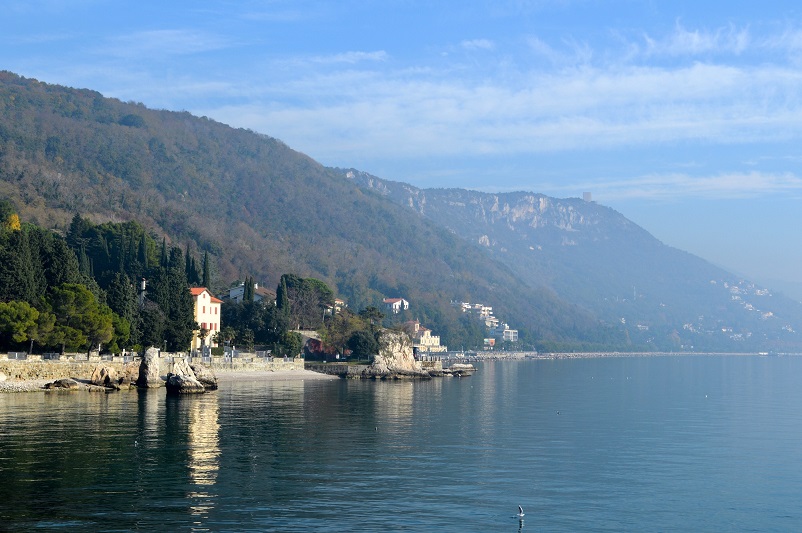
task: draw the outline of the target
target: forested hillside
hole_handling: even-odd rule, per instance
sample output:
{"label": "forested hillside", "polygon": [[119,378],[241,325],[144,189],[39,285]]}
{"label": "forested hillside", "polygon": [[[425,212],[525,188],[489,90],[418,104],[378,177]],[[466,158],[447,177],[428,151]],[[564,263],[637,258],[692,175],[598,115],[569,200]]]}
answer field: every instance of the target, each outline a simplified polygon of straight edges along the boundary
{"label": "forested hillside", "polygon": [[363,190],[337,172],[323,166],[272,138],[180,112],[150,110],[142,105],[105,98],[97,92],[50,85],[5,72],[0,74],[0,197],[10,200],[24,220],[67,234],[75,213],[96,223],[138,221],[154,239],[199,254],[210,253],[214,290],[248,276],[274,287],[285,272],[323,280],[356,309],[379,305],[383,297],[403,296],[412,303],[412,314],[442,335],[445,342],[458,342],[467,334],[458,312],[449,305],[451,300],[485,302],[521,330],[526,341],[588,348],[622,346],[621,330],[596,320],[592,313],[557,297],[548,287],[529,287],[517,274],[451,232],[377,194]]}

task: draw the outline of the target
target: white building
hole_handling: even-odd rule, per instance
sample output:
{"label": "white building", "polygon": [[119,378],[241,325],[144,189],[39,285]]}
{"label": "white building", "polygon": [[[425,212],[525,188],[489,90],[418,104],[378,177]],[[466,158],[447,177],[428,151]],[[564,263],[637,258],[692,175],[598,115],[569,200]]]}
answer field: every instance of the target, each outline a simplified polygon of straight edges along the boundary
{"label": "white building", "polygon": [[383,302],[386,309],[395,314],[399,313],[402,310],[408,310],[409,306],[409,302],[402,298],[387,298],[383,300]]}
{"label": "white building", "polygon": [[220,308],[222,301],[211,294],[208,289],[201,287],[190,289],[194,302],[194,317],[200,328],[208,333],[205,339],[200,339],[199,330],[194,331],[191,346],[193,350],[199,349],[204,345],[213,347],[218,346],[211,341],[213,335],[220,330]]}

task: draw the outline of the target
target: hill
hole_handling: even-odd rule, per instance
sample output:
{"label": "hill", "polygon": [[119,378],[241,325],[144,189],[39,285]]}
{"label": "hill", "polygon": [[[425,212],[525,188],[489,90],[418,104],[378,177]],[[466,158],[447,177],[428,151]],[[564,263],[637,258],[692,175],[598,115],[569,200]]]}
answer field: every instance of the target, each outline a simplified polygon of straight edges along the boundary
{"label": "hill", "polygon": [[467,333],[464,321],[450,304],[452,300],[485,302],[536,341],[588,347],[620,345],[620,332],[596,320],[591,313],[557,297],[549,288],[528,286],[512,270],[439,225],[359,186],[273,138],[185,113],[149,109],[142,105],[106,98],[94,91],[59,87],[4,72],[0,74],[0,197],[13,201],[22,219],[64,233],[76,212],[96,222],[138,220],[158,239],[214,255],[217,264],[217,290],[249,275],[264,284],[275,286],[284,272],[321,279],[346,298],[353,309],[380,304],[382,297],[402,296],[412,302],[409,317],[418,318],[441,334],[446,342],[459,342]]}
{"label": "hill", "polygon": [[654,346],[660,349],[735,350],[798,349],[802,310],[799,303],[723,270],[695,256],[662,244],[647,232],[612,209],[576,198],[558,199],[526,192],[492,194],[456,189],[419,189],[403,183],[389,181],[352,169],[339,169],[340,173],[367,190],[375,191],[450,230],[508,267],[531,287],[550,287],[559,297],[579,305],[601,320],[619,325],[633,344]]}
{"label": "hill", "polygon": [[182,112],[147,109],[145,105],[106,98],[94,91],[60,87],[2,72],[0,76],[0,197],[12,201],[23,220],[65,233],[76,212],[96,223],[139,221],[156,240],[213,255],[217,291],[247,276],[274,288],[284,273],[323,280],[356,310],[381,303],[382,298],[402,296],[413,304],[409,312],[396,319],[418,318],[450,344],[475,343],[476,329],[449,303],[454,300],[491,304],[499,317],[521,330],[524,345],[536,344],[542,349],[799,350],[802,306],[662,243],[614,210],[577,199],[556,199],[533,193],[487,194],[462,190],[423,190],[356,171],[327,168],[273,138]]}

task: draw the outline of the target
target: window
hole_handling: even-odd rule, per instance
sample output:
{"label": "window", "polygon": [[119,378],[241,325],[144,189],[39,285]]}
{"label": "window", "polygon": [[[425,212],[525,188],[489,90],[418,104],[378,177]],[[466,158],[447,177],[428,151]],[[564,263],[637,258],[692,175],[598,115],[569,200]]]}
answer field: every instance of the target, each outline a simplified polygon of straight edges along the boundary
{"label": "window", "polygon": [[205,314],[206,312],[205,306],[202,306],[202,313]]}

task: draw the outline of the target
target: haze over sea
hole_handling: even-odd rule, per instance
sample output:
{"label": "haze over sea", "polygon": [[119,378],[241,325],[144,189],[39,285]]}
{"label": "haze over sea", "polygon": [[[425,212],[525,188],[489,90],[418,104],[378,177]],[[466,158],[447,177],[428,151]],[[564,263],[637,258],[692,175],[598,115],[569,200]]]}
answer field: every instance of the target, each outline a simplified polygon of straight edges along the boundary
{"label": "haze over sea", "polygon": [[[556,360],[502,361],[479,364],[479,371],[470,378],[407,382],[356,381],[230,382],[213,393],[193,397],[167,398],[164,390],[107,394],[73,393],[0,394],[0,529],[108,531],[152,530],[243,531],[729,531],[790,531],[802,524],[799,496],[802,485],[802,357],[714,356],[667,356]],[[527,514],[522,521],[514,516],[520,503]]]}

